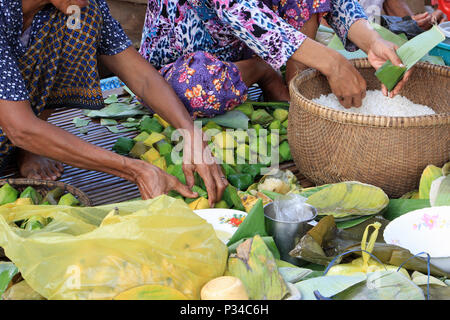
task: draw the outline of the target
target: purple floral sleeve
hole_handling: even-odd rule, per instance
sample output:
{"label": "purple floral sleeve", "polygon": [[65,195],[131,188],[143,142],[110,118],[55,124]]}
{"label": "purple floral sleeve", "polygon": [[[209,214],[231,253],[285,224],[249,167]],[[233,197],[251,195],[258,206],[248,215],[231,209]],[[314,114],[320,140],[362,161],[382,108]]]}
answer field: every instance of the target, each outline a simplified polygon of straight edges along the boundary
{"label": "purple floral sleeve", "polygon": [[368,19],[363,9],[359,3],[355,0],[331,0],[330,13],[326,17],[327,21],[342,41],[347,51],[354,51],[358,49],[357,46],[348,39],[348,33],[351,26],[357,21],[361,19]]}
{"label": "purple floral sleeve", "polygon": [[258,55],[268,63],[275,69],[279,69],[292,55],[301,45],[306,38],[306,36],[287,23],[262,2],[253,0],[208,0],[217,13],[218,17],[225,23],[231,26],[236,36]]}

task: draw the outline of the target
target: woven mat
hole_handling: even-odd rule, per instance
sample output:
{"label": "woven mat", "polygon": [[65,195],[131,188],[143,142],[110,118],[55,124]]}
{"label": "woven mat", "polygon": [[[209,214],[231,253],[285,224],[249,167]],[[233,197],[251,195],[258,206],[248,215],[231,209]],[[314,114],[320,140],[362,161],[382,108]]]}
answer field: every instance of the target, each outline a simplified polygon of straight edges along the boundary
{"label": "woven mat", "polygon": [[[80,169],[65,165],[65,169],[60,181],[64,182],[80,189],[85,192],[95,206],[110,203],[115,203],[130,200],[140,196],[137,186],[123,179],[105,173]],[[73,124],[72,120],[77,117],[84,119],[90,119],[83,115],[83,111],[75,109],[69,109],[65,110],[58,110],[49,118],[49,122],[93,144],[110,150],[119,136],[132,138],[138,134],[134,131],[117,134],[111,133],[106,127],[102,126],[97,122],[91,121],[88,126],[89,130],[87,134],[80,133],[79,129]],[[313,186],[310,182],[300,175],[293,162],[281,164],[281,169],[289,169],[298,177],[301,184],[305,187]],[[6,168],[1,178],[20,178],[16,164],[13,164]],[[120,88],[103,92],[105,96],[115,93],[121,94],[123,90]]]}

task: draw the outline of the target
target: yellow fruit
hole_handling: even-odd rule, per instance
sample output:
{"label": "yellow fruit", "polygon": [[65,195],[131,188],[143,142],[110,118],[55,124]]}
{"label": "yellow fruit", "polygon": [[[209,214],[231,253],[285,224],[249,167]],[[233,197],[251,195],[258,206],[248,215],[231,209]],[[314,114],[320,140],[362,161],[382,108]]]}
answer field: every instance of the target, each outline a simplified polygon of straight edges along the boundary
{"label": "yellow fruit", "polygon": [[171,125],[166,121],[162,118],[162,117],[157,114],[154,114],[153,117],[157,119],[160,124],[165,128],[169,127]]}
{"label": "yellow fruit", "polygon": [[240,279],[232,276],[223,276],[214,279],[210,281],[204,285],[201,291],[201,300],[249,300],[249,298],[244,285]]}
{"label": "yellow fruit", "polygon": [[253,207],[259,199],[255,196],[247,194],[243,192],[238,192],[238,194],[241,199],[241,201],[247,213],[249,213]]}
{"label": "yellow fruit", "polygon": [[14,203],[16,205],[32,205],[34,204],[31,198],[21,198],[17,199]]}
{"label": "yellow fruit", "polygon": [[165,137],[163,134],[155,132],[152,132],[148,138],[144,141],[144,143],[146,146],[150,146],[150,147],[154,144],[166,138]]}
{"label": "yellow fruit", "polygon": [[167,166],[166,161],[164,157],[161,157],[157,159],[153,161],[152,160],[152,164],[156,166],[165,171],[167,171]]}
{"label": "yellow fruit", "polygon": [[154,148],[152,148],[149,150],[141,156],[141,159],[149,163],[151,163],[161,157],[160,156],[159,152]]}
{"label": "yellow fruit", "polygon": [[224,132],[220,132],[220,133],[214,136],[213,138],[213,142],[217,145],[219,149],[233,149],[237,146],[234,136],[228,133]]}
{"label": "yellow fruit", "polygon": [[196,200],[190,203],[188,206],[193,210],[207,209],[210,208],[209,203],[207,199],[203,197],[201,197]]}

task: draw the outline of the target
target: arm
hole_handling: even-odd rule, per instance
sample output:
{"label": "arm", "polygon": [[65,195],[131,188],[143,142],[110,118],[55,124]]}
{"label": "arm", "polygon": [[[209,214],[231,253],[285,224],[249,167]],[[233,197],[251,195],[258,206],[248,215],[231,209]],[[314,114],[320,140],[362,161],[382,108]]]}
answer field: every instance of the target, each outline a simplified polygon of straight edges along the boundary
{"label": "arm", "polygon": [[100,58],[105,65],[127,84],[127,86],[158,114],[167,121],[173,125],[176,129],[180,129],[184,139],[184,156],[183,167],[186,178],[187,185],[191,188],[194,184],[194,172],[198,172],[203,179],[207,188],[209,201],[211,206],[220,200],[227,185],[228,184],[220,167],[216,162],[207,145],[202,139],[203,133],[201,129],[194,126],[189,114],[183,104],[179,99],[174,91],[154,67],[139,55],[137,51],[132,48],[129,48],[121,53],[111,56],[100,56]]}
{"label": "arm", "polygon": [[176,179],[158,168],[142,161],[127,158],[93,145],[63,130],[36,117],[31,109],[28,101],[14,101],[0,100],[0,125],[13,144],[22,149],[83,169],[100,171],[115,175],[137,184],[144,199],[150,198],[175,190],[189,197],[196,197],[194,193]]}
{"label": "arm", "polygon": [[128,87],[156,112],[176,128],[180,130],[184,138],[183,167],[187,185],[192,188],[194,184],[194,172],[198,172],[203,179],[207,188],[209,203],[211,207],[222,198],[223,193],[228,183],[207,145],[202,139],[203,133],[201,129],[195,128],[189,114],[170,86],[151,64],[141,57],[131,46],[130,41],[119,24],[111,15],[105,0],[96,0],[102,12],[103,18],[103,25],[98,49],[99,57],[105,65],[126,83]]}
{"label": "arm", "polygon": [[426,30],[432,27],[433,16],[426,12],[420,14],[414,15],[414,13],[405,1],[406,0],[386,0],[384,4],[384,8],[387,14],[391,16],[403,17],[408,16],[412,17],[422,29]]}
{"label": "arm", "polygon": [[414,14],[407,4],[404,0],[385,0],[383,5],[384,9],[388,15],[393,16],[401,17],[408,16],[413,16]]}

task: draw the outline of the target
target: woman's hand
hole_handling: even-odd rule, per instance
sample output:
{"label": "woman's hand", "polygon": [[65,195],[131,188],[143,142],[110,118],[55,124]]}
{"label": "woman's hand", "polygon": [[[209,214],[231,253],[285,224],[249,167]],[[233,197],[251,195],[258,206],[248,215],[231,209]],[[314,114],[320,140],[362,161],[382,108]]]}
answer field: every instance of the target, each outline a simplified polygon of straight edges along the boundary
{"label": "woman's hand", "polygon": [[140,160],[135,160],[130,169],[136,172],[135,177],[135,183],[137,184],[143,200],[150,199],[167,193],[172,190],[177,192],[183,196],[183,197],[194,198],[198,197],[198,194],[194,192],[188,187],[180,182],[177,178],[169,174],[157,167]]}
{"label": "woman's hand", "polygon": [[443,22],[447,21],[446,16],[440,9],[436,9],[431,15],[431,22],[434,24],[439,24]]}
{"label": "woman's hand", "polygon": [[[205,143],[194,143],[194,134],[185,134],[200,131],[202,129],[196,129],[185,107],[178,97],[173,89],[150,63],[140,56],[135,49],[130,47],[119,54],[114,56],[100,56],[103,63],[120,78],[127,84],[127,86],[159,115],[177,129],[179,129],[185,138],[184,159],[183,169],[186,177],[187,184],[191,189],[194,184],[194,172],[197,172],[203,179],[207,189],[210,206],[221,200],[222,194],[228,184],[220,168]],[[167,183],[161,181],[165,186],[160,188],[155,186],[158,192],[166,191],[168,187],[174,187],[174,182]],[[156,193],[148,191],[152,194]]]}
{"label": "woman's hand", "polygon": [[211,152],[204,138],[204,134],[201,129],[195,127],[194,132],[190,131],[184,130],[183,139],[184,143],[183,150],[183,169],[186,179],[186,183],[189,188],[193,187],[195,182],[194,173],[197,172],[204,181],[208,194],[208,201],[211,208],[214,204],[222,199],[223,194],[228,184],[228,182],[220,166]]}
{"label": "woman's hand", "polygon": [[311,39],[307,38],[296,52],[292,55],[290,59],[316,69],[326,76],[333,92],[338,98],[340,102],[345,108],[358,107],[362,106],[362,100],[365,96],[366,92],[366,82],[359,73],[346,58],[336,51],[321,44]]}
{"label": "woman's hand", "polygon": [[427,12],[425,12],[420,14],[414,15],[411,17],[418,25],[422,30],[429,30],[433,25],[433,18],[431,14]]}
{"label": "woman's hand", "polygon": [[[396,51],[399,47],[390,42],[385,40],[380,37],[380,38],[374,41],[367,52],[369,61],[373,67],[377,70],[389,59],[394,65],[399,66],[404,66],[401,60],[398,56]],[[382,85],[382,91],[385,96],[393,97],[398,94],[410,77],[412,73],[412,69],[407,71],[402,79],[393,90],[389,94],[385,85]]]}
{"label": "woman's hand", "polygon": [[337,54],[333,59],[334,63],[333,67],[328,71],[323,72],[327,78],[332,91],[336,96],[341,104],[346,108],[357,107],[357,108],[361,107],[364,98],[366,94],[367,85],[365,80],[353,65],[343,56],[336,52]]}

